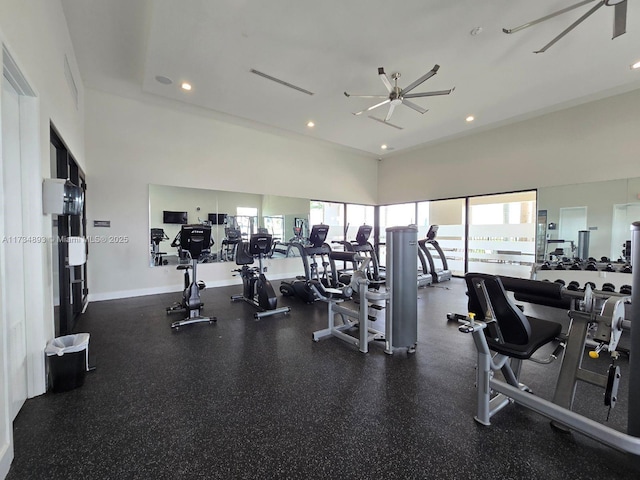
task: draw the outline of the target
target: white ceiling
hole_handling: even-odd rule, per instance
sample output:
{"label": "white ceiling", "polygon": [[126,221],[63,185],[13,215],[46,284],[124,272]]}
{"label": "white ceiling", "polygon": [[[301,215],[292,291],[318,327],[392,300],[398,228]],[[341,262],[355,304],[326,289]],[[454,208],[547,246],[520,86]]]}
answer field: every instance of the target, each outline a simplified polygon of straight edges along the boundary
{"label": "white ceiling", "polygon": [[[545,53],[531,53],[545,45],[598,1],[511,35],[503,34],[502,27],[514,27],[574,4],[578,0],[407,0],[401,1],[337,0],[62,0],[78,63],[85,86],[116,93],[132,89],[192,104],[264,125],[346,146],[377,156],[387,155],[440,139],[454,137],[640,87],[640,70],[630,70],[630,64],[640,60],[640,1],[628,0],[627,33],[612,40],[613,8],[604,6]],[[439,73],[415,89],[413,93],[454,88],[452,95],[413,99],[415,103],[429,110],[423,115],[405,106],[397,106],[390,121],[402,131],[353,113],[379,102],[374,99],[346,98],[343,93],[383,95],[387,92],[376,71],[383,66],[388,74],[400,72],[399,87],[405,87],[436,65],[440,65]],[[312,97],[250,73],[253,68],[315,93]],[[154,79],[158,75],[169,77],[175,83],[165,86]],[[182,81],[190,81],[194,90],[185,93],[179,86]],[[371,112],[382,119],[388,110],[386,105]],[[474,123],[464,122],[468,114],[477,117]],[[477,36],[469,34],[476,26],[483,29]],[[305,125],[310,119],[317,124],[312,130]],[[380,149],[382,143],[391,147],[386,153]]]}

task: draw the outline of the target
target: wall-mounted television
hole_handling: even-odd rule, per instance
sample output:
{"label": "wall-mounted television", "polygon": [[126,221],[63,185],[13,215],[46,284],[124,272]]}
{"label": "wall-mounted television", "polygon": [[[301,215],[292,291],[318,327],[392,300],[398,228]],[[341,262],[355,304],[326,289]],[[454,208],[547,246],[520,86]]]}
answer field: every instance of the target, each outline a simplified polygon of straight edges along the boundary
{"label": "wall-mounted television", "polygon": [[208,216],[208,221],[213,225],[223,225],[227,223],[227,214],[213,213],[209,213]]}
{"label": "wall-mounted television", "polygon": [[163,211],[163,223],[168,224],[188,224],[188,217],[187,212],[169,211]]}

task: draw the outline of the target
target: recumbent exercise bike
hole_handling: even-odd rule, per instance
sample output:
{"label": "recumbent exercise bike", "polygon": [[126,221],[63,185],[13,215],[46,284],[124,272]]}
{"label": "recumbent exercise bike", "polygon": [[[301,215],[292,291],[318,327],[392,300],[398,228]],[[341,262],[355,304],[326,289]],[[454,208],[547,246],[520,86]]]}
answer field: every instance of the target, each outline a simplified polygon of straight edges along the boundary
{"label": "recumbent exercise bike", "polygon": [[[240,273],[243,284],[243,294],[230,296],[232,301],[243,300],[261,310],[254,314],[254,318],[259,319],[264,317],[282,313],[290,312],[290,307],[277,307],[277,298],[270,282],[265,275],[266,269],[263,265],[263,258],[271,252],[272,244],[272,234],[258,233],[250,236],[249,242],[241,242],[236,249],[235,261],[241,268],[234,270]],[[254,262],[254,258],[258,258],[259,267],[250,267]]]}

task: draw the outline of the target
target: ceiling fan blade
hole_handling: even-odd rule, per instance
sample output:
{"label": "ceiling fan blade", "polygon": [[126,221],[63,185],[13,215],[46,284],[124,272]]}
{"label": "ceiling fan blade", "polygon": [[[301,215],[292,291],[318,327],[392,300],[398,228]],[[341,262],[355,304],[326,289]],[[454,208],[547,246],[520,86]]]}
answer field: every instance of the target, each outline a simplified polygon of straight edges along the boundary
{"label": "ceiling fan blade", "polygon": [[384,124],[397,129],[401,130],[404,128],[386,121],[373,116],[369,116],[369,118]]}
{"label": "ceiling fan blade", "polygon": [[386,100],[370,107],[366,109],[359,112],[353,113],[353,115],[360,115],[365,112],[370,111],[383,105],[390,102],[390,99],[386,99]]}
{"label": "ceiling fan blade", "polygon": [[429,110],[423,108],[412,102],[411,101],[403,100],[403,105],[405,105],[409,107],[422,114],[426,113]]}
{"label": "ceiling fan blade", "polygon": [[627,0],[622,2],[615,5],[614,16],[614,20],[613,39],[625,33],[626,33],[627,2]]}
{"label": "ceiling fan blade", "polygon": [[348,94],[347,92],[343,92],[346,97],[365,98],[388,98],[388,95],[358,95]]}
{"label": "ceiling fan blade", "polygon": [[549,48],[566,35],[601,7],[605,4],[605,0],[601,0],[585,14],[573,23],[566,29],[545,46],[539,50],[538,50],[533,53],[543,53]]}
{"label": "ceiling fan blade", "polygon": [[383,67],[379,67],[378,70],[378,74],[390,94],[393,90],[393,87],[389,78],[385,72]]}
{"label": "ceiling fan blade", "polygon": [[595,0],[583,0],[583,1],[550,14],[535,20],[516,27],[510,29],[506,28],[502,29],[505,34],[511,34],[524,29],[542,22],[555,17],[562,14],[589,3],[593,2]]}
{"label": "ceiling fan blade", "polygon": [[404,94],[409,92],[436,74],[440,67],[437,63],[431,70],[421,77],[402,90],[402,97]]}
{"label": "ceiling fan blade", "polygon": [[386,122],[388,122],[390,119],[392,115],[395,108],[395,104],[393,103],[391,103],[387,114],[384,120]]}
{"label": "ceiling fan blade", "polygon": [[447,95],[454,91],[455,87],[453,88],[448,90],[434,91],[430,92],[416,93],[404,95],[403,96],[404,99],[410,98],[414,98],[425,97],[443,95]]}

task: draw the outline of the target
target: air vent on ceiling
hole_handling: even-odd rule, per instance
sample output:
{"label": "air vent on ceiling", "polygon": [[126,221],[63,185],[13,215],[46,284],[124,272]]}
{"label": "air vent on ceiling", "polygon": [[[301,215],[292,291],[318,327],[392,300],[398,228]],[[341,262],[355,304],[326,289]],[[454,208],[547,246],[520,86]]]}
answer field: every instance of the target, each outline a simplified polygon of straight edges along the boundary
{"label": "air vent on ceiling", "polygon": [[70,91],[75,102],[76,109],[78,109],[78,90],[66,55],[65,53],[64,59],[64,63],[65,75]]}
{"label": "air vent on ceiling", "polygon": [[2,49],[3,59],[3,74],[4,76],[16,91],[20,95],[35,97],[36,95],[26,80],[24,76],[14,60],[4,44]]}
{"label": "air vent on ceiling", "polygon": [[251,73],[253,73],[257,75],[285,86],[309,95],[314,95],[314,93],[285,81],[274,77],[254,69],[250,69]]}

